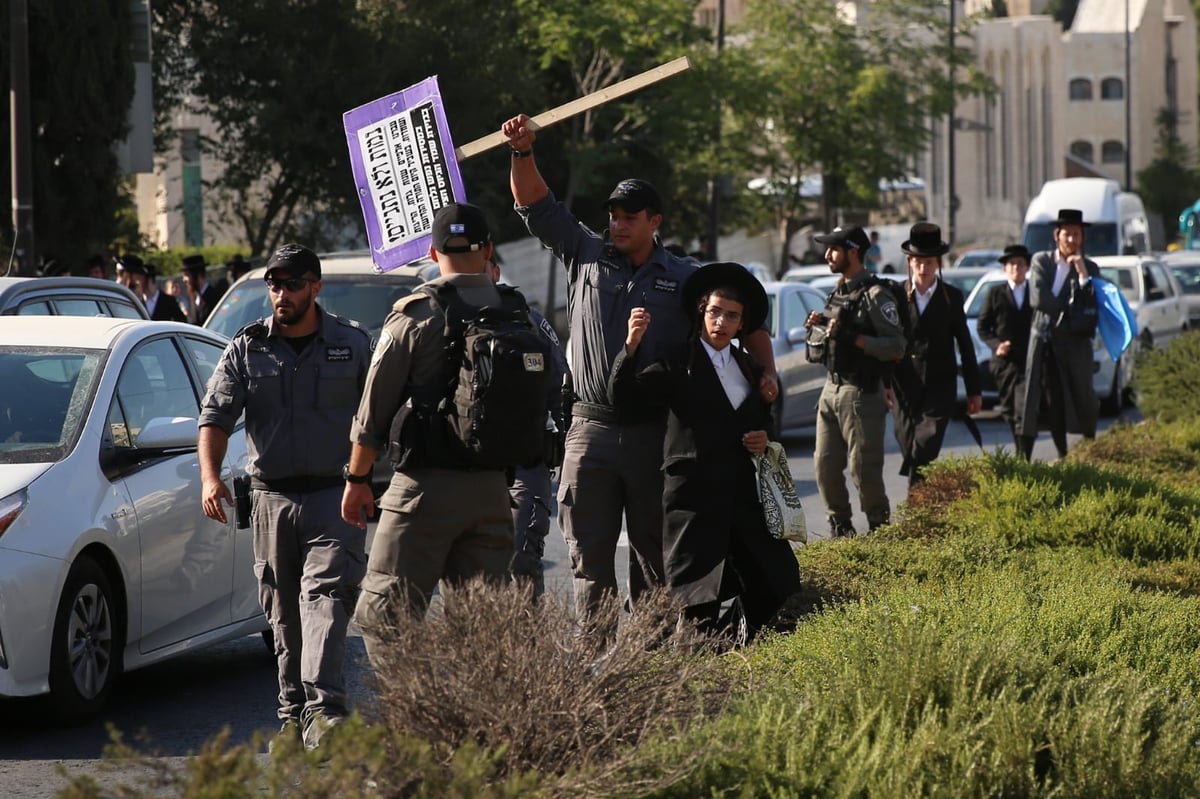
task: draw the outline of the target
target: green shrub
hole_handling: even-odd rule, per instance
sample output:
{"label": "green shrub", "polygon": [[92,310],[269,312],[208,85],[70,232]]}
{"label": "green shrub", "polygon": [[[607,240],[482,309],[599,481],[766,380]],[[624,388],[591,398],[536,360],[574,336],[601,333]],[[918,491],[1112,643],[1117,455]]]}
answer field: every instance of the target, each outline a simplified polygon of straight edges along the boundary
{"label": "green shrub", "polygon": [[1200,332],[1193,331],[1176,338],[1164,348],[1151,350],[1139,358],[1134,383],[1138,396],[1138,405],[1145,417],[1167,422],[1192,420],[1200,416]]}

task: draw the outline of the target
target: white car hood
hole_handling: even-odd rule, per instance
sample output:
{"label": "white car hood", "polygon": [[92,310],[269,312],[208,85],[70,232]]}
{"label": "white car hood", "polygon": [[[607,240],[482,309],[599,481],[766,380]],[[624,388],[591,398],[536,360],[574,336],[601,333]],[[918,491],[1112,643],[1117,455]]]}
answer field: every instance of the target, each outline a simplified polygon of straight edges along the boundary
{"label": "white car hood", "polygon": [[28,486],[51,467],[53,463],[33,463],[29,464],[0,464],[0,499]]}

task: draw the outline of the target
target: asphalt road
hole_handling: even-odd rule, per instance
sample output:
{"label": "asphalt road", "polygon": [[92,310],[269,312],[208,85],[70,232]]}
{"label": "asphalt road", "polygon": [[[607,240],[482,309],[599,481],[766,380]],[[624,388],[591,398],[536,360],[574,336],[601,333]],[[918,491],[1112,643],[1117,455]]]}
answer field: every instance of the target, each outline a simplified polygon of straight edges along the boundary
{"label": "asphalt road", "polygon": [[[125,675],[101,717],[81,727],[62,729],[44,723],[37,701],[0,701],[0,794],[7,799],[40,799],[51,797],[67,783],[63,774],[91,774],[107,785],[129,778],[129,773],[104,774],[97,766],[108,737],[107,727],[112,724],[130,742],[147,735],[152,749],[166,758],[182,759],[227,726],[234,741],[249,741],[257,730],[276,730],[275,704],[276,686],[274,664],[260,638],[254,635]],[[816,488],[812,465],[813,429],[792,430],[784,439],[792,472],[805,507],[811,540],[828,536],[828,527]],[[566,548],[556,526],[547,540],[547,587],[566,598],[571,594]],[[351,697],[360,704],[369,697],[364,681],[368,666],[361,638],[353,633],[348,643],[347,671]],[[899,459],[889,430],[889,454],[885,470],[889,496],[895,509],[905,495],[907,481],[898,475]],[[953,422],[947,432],[943,454],[968,454],[979,450],[963,425]],[[980,420],[986,450],[1001,446],[1011,449],[1011,439],[1002,420]],[[1040,460],[1054,460],[1055,452],[1047,434],[1040,437],[1033,456]],[[623,581],[627,574],[627,547],[618,552],[618,574]],[[855,528],[865,530],[865,518],[856,511]],[[1136,410],[1126,414],[1136,419]]]}

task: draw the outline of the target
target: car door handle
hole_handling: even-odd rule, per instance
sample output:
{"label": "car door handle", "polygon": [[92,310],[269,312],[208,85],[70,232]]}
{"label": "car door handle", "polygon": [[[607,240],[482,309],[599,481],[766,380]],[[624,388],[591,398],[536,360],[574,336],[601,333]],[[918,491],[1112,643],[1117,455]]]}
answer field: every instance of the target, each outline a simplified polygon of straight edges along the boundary
{"label": "car door handle", "polygon": [[115,519],[119,519],[123,518],[128,515],[129,511],[128,508],[123,507],[111,513],[111,517]]}

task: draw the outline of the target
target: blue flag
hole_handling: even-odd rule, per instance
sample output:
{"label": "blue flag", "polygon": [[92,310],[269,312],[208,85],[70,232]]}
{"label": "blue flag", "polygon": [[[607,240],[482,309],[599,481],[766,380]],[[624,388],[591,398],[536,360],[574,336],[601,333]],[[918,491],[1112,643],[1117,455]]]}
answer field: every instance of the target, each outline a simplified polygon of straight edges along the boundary
{"label": "blue flag", "polygon": [[1136,316],[1120,289],[1111,282],[1101,278],[1092,278],[1099,309],[1098,324],[1100,335],[1112,361],[1116,362],[1138,333]]}

